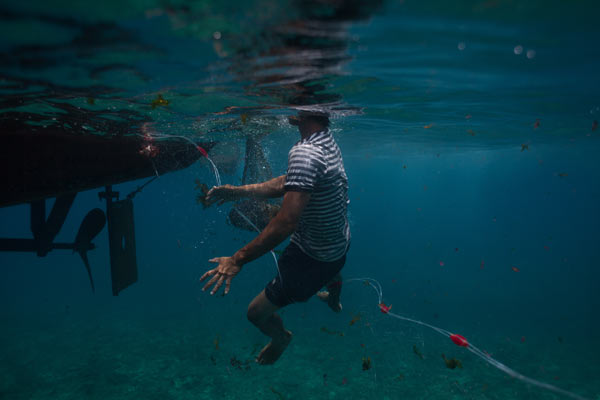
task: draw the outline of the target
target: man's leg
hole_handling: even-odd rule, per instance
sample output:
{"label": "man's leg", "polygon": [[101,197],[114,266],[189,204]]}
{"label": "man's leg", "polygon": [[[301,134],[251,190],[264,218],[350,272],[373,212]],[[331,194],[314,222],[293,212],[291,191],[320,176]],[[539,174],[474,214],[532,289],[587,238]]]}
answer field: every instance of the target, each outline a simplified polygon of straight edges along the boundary
{"label": "man's leg", "polygon": [[339,272],[327,285],[327,290],[318,292],[317,295],[321,300],[325,301],[334,312],[341,312],[342,306],[340,300],[342,284],[342,278]]}
{"label": "man's leg", "polygon": [[271,337],[271,342],[266,345],[259,354],[255,360],[260,364],[273,364],[281,355],[291,340],[293,334],[284,328],[282,320],[275,312],[279,307],[271,303],[266,296],[264,290],[255,297],[249,305],[247,315],[248,319],[266,335]]}

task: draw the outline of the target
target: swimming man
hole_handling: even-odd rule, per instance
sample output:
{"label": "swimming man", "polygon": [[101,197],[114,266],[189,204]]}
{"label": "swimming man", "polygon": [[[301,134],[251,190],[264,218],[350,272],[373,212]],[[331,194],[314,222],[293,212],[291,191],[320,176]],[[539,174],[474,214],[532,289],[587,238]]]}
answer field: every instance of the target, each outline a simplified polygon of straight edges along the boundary
{"label": "swimming man", "polygon": [[[348,184],[340,149],[329,131],[329,117],[322,112],[300,111],[297,116],[289,116],[289,123],[298,127],[301,138],[288,153],[288,168],[286,174],[261,183],[239,186],[225,185],[211,188],[206,198],[209,203],[231,201],[246,197],[264,199],[284,196],[281,209],[257,237],[230,257],[219,257],[208,260],[219,265],[203,274],[200,281],[210,278],[202,290],[213,286],[210,293],[214,294],[225,284],[224,295],[229,292],[232,279],[240,272],[242,266],[267,253],[291,235],[290,242],[279,258],[279,274],[253,299],[248,308],[247,316],[250,321],[272,340],[258,354],[256,361],[260,364],[274,364],[291,341],[292,333],[285,329],[281,318],[276,314],[277,310],[295,302],[304,302],[315,294],[337,312],[341,311],[341,270],[345,263],[350,240],[350,232],[347,215],[348,195]],[[325,286],[328,290],[318,291]]]}

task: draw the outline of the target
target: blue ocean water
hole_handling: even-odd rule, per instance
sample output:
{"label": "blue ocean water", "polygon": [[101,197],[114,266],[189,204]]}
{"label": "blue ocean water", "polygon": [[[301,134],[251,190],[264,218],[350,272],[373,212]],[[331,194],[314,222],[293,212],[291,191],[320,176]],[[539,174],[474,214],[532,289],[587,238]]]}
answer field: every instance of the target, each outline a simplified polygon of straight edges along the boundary
{"label": "blue ocean water", "polygon": [[[600,147],[600,102],[598,6],[593,2],[531,2],[509,1],[415,2],[409,0],[383,3],[297,1],[216,2],[38,2],[0,6],[0,48],[2,55],[0,90],[2,131],[56,129],[73,134],[138,135],[146,131],[217,144],[209,152],[225,183],[242,183],[246,137],[258,137],[273,175],[285,173],[287,152],[300,136],[285,120],[300,107],[327,109],[332,115],[332,131],[341,148],[350,185],[352,245],[343,274],[345,279],[369,277],[381,282],[384,302],[396,313],[461,334],[496,359],[523,374],[590,399],[600,399],[599,273],[600,173],[597,157]],[[208,161],[201,159],[188,168],[162,175],[134,197],[139,281],[113,298],[106,229],[93,241],[98,248],[88,253],[97,291],[93,294],[81,259],[69,251],[54,250],[43,259],[28,253],[0,253],[0,399],[84,398],[389,399],[554,399],[569,398],[513,379],[432,330],[381,314],[375,292],[360,281],[343,284],[343,313],[335,314],[315,299],[283,309],[282,319],[295,338],[275,366],[257,366],[252,360],[268,340],[246,320],[247,304],[277,272],[269,254],[245,266],[226,297],[203,294],[198,279],[209,267],[208,258],[231,255],[256,235],[228,224],[229,205],[204,209],[196,200],[195,180],[214,186],[216,180]],[[88,210],[105,205],[98,198],[99,189],[80,192],[56,241],[71,242]],[[0,237],[30,237],[29,206],[23,204],[0,208]],[[146,179],[114,186],[124,196],[143,184]],[[441,354],[461,360],[463,368],[447,369]],[[363,358],[371,358],[372,368],[363,371]],[[159,93],[169,104],[156,104]]]}

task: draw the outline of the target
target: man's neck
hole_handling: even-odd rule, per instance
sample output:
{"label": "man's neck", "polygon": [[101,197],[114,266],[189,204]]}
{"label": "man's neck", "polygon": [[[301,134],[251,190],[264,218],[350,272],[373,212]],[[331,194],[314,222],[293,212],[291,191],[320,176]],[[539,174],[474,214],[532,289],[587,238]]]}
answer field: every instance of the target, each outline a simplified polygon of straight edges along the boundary
{"label": "man's neck", "polygon": [[325,130],[327,129],[319,124],[311,123],[307,123],[307,124],[299,126],[299,129],[301,136],[302,139],[305,139],[309,137],[315,133],[320,132]]}

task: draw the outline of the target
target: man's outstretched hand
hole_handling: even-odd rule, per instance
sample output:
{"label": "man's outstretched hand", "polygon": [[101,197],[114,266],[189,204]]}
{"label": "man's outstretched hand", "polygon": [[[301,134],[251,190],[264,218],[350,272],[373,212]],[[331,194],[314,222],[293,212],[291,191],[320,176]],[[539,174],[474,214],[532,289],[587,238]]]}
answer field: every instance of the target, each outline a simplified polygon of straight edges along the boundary
{"label": "man's outstretched hand", "polygon": [[238,199],[242,197],[240,192],[239,187],[227,184],[225,185],[212,187],[207,193],[205,199],[207,204],[210,205],[214,204],[215,202],[219,202],[219,206],[228,201],[233,201]]}
{"label": "man's outstretched hand", "polygon": [[239,272],[241,269],[240,265],[235,264],[233,257],[215,257],[217,258],[210,259],[209,262],[218,263],[217,267],[208,271],[201,276],[200,283],[209,277],[212,277],[205,285],[202,290],[205,291],[214,284],[210,294],[213,295],[218,291],[225,281],[224,295],[228,294],[230,289],[231,281]]}

